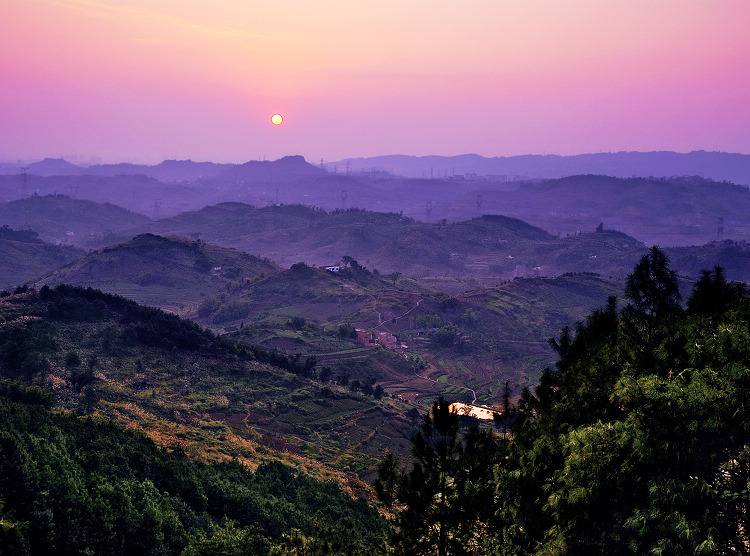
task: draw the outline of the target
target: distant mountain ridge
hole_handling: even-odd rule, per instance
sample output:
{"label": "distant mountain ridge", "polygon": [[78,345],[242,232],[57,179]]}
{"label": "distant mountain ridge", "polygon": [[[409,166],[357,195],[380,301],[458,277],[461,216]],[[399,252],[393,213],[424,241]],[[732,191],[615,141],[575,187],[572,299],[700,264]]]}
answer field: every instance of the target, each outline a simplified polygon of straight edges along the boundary
{"label": "distant mountain ridge", "polygon": [[[668,151],[627,151],[570,155],[527,155],[487,157],[476,154],[449,156],[432,155],[416,156],[396,154],[371,157],[355,157],[327,163],[327,169],[347,167],[349,172],[383,171],[409,177],[438,178],[473,174],[507,178],[556,178],[582,174],[597,174],[618,177],[649,177],[698,176],[750,186],[750,154],[732,153],[700,150],[687,153]],[[107,177],[122,175],[144,175],[155,179],[173,182],[207,179],[229,179],[246,178],[248,173],[255,178],[266,179],[276,173],[296,173],[313,176],[320,168],[306,162],[301,155],[283,157],[275,161],[249,161],[243,164],[200,162],[189,160],[165,160],[155,165],[123,163],[80,166],[61,159],[47,158],[41,161],[26,164],[28,174],[40,176],[84,175]],[[0,174],[22,174],[22,164],[6,164],[0,165]]]}
{"label": "distant mountain ridge", "polygon": [[[226,168],[236,166],[232,164],[222,164],[210,162],[195,162],[191,160],[166,160],[156,165],[148,165],[128,163],[103,164],[88,166],[80,166],[69,162],[63,159],[45,158],[44,160],[28,164],[26,167],[29,174],[43,177],[58,176],[79,176],[86,175],[102,177],[112,177],[122,175],[144,175],[155,179],[169,181],[190,181],[202,178],[212,178]],[[6,166],[1,173],[5,174],[21,172],[22,168],[18,167]]]}
{"label": "distant mountain ridge", "polygon": [[[25,165],[28,174],[42,177],[59,176],[85,176],[110,177],[130,175],[141,175],[162,181],[173,182],[191,181],[216,178],[221,181],[242,179],[255,180],[265,180],[278,176],[299,175],[304,176],[325,174],[324,170],[310,164],[300,155],[284,156],[276,161],[249,161],[242,164],[203,162],[197,162],[190,160],[165,160],[156,165],[148,165],[127,163],[105,164],[86,166],[80,166],[62,159],[48,158]],[[0,170],[0,174],[21,174],[23,170],[22,166],[4,165]]]}
{"label": "distant mountain ridge", "polygon": [[348,164],[350,170],[356,172],[378,169],[409,177],[446,177],[469,174],[533,178],[556,178],[581,174],[598,174],[619,177],[644,177],[699,176],[721,181],[725,180],[750,186],[750,155],[744,154],[709,151],[694,151],[687,153],[667,151],[640,152],[636,151],[622,151],[611,153],[595,153],[570,156],[550,155],[531,155],[487,157],[475,154],[452,156],[423,156],[391,155],[363,158],[349,158],[335,163],[340,167]]}

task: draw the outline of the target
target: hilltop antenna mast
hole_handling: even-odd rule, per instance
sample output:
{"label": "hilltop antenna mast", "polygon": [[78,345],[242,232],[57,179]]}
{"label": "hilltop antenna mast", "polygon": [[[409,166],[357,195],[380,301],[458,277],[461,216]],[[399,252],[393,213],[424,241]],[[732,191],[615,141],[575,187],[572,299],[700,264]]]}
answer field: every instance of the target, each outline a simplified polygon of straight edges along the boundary
{"label": "hilltop antenna mast", "polygon": [[320,158],[320,168],[324,170],[325,170],[324,161],[324,159],[322,158]]}
{"label": "hilltop antenna mast", "polygon": [[27,171],[30,169],[27,167],[21,167],[22,172],[23,171],[22,175],[23,191],[23,197],[28,197],[28,178]]}
{"label": "hilltop antenna mast", "polygon": [[346,210],[346,202],[348,197],[348,193],[347,190],[342,190],[341,192],[342,206],[343,210]]}
{"label": "hilltop antenna mast", "polygon": [[482,196],[483,195],[479,194],[477,196],[476,202],[479,216],[483,215],[482,214]]}
{"label": "hilltop antenna mast", "polygon": [[346,174],[347,176],[350,175],[350,162],[348,161],[346,161]]}
{"label": "hilltop antenna mast", "polygon": [[153,207],[153,219],[157,221],[160,217],[160,203],[161,199],[155,199]]}
{"label": "hilltop antenna mast", "polygon": [[718,241],[723,241],[724,237],[724,221],[723,217],[718,217],[717,234]]}

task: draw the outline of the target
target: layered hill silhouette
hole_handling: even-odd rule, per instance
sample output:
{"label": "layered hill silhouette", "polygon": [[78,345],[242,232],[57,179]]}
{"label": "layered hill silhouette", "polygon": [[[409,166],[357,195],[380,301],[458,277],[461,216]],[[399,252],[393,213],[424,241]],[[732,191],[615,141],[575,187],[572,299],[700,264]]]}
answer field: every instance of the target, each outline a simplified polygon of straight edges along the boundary
{"label": "layered hill silhouette", "polygon": [[468,154],[456,156],[420,156],[390,155],[365,158],[351,158],[338,162],[339,167],[348,164],[353,171],[385,170],[399,175],[415,177],[446,176],[473,174],[502,176],[506,177],[554,178],[582,174],[600,174],[626,178],[639,177],[703,176],[719,181],[725,180],[750,186],[750,155],[721,152],[697,151],[682,153],[668,151],[636,152],[623,151],[611,153],[593,153],[569,156],[551,155],[525,155],[505,157],[486,157],[475,154]]}
{"label": "layered hill silhouette", "polygon": [[[524,218],[540,220],[550,228],[571,225],[576,228],[594,223],[593,215],[561,216],[592,207],[592,213],[607,208],[597,192],[603,188],[619,198],[620,211],[606,213],[612,219],[598,224],[595,231],[556,235],[512,217],[486,215],[465,221],[426,223],[395,213],[380,213],[355,209],[327,211],[300,205],[275,205],[259,208],[242,202],[222,203],[155,221],[115,206],[74,199],[61,195],[37,196],[0,205],[0,221],[14,228],[35,230],[43,240],[97,248],[128,240],[141,233],[187,237],[265,257],[287,267],[297,262],[320,266],[337,265],[344,254],[353,257],[369,269],[418,277],[445,276],[458,283],[445,287],[462,289],[470,279],[486,285],[520,276],[553,276],[570,272],[591,272],[623,278],[646,250],[646,245],[629,235],[610,229],[608,222],[638,223],[644,235],[666,225],[673,237],[684,238],[698,232],[715,236],[716,230],[709,231],[710,214],[721,212],[733,199],[736,213],[750,207],[746,189],[728,184],[713,184],[721,194],[715,197],[706,193],[704,180],[673,180],[666,185],[642,180],[641,188],[655,191],[663,185],[659,204],[649,205],[633,186],[638,181],[586,176],[524,186],[516,192],[515,202],[505,198],[506,210],[524,212]],[[734,281],[750,279],[745,261],[747,254],[742,242],[712,241],[701,247],[667,248],[678,272],[693,277],[700,269],[722,264]],[[694,214],[693,224],[702,218],[706,225],[702,227],[692,224],[680,227],[681,215],[689,204]],[[721,220],[726,235],[744,229],[739,218]],[[566,209],[547,218],[538,213],[552,210],[556,207]],[[676,201],[682,208],[673,214],[667,207]],[[585,206],[582,197],[593,199]]]}
{"label": "layered hill silhouette", "polygon": [[741,240],[750,239],[750,191],[747,187],[697,178],[675,178],[665,179],[643,178],[620,178],[592,175],[582,175],[521,185],[517,190],[506,192],[491,191],[488,187],[481,187],[483,206],[490,211],[498,211],[519,218],[556,234],[568,235],[581,231],[590,231],[603,222],[606,227],[622,231],[646,243],[667,246],[699,245],[726,238]]}
{"label": "layered hill silhouette", "polygon": [[[476,154],[466,154],[454,156],[412,156],[396,154],[362,158],[350,158],[325,164],[325,169],[363,173],[384,173],[409,177],[449,177],[457,175],[488,175],[509,177],[556,178],[581,174],[599,174],[626,178],[641,177],[703,176],[712,179],[750,185],[750,155],[711,151],[696,151],[685,153],[666,151],[639,152],[634,151],[564,155],[528,155],[487,157]],[[242,165],[185,160],[167,160],[155,165],[124,163],[80,166],[61,159],[47,158],[41,161],[25,164],[30,173],[41,176],[62,175],[83,175],[108,176],[138,174],[171,181],[191,180],[217,176],[220,172]],[[6,163],[2,167],[2,173],[21,173],[21,167]]]}
{"label": "layered hill silhouette", "polygon": [[[290,175],[315,175],[324,173],[324,171],[307,163],[302,156],[289,156],[273,161],[251,161],[241,164],[198,162],[190,160],[167,160],[155,165],[123,163],[80,166],[61,159],[47,158],[41,161],[28,164],[25,168],[29,174],[43,177],[60,176],[87,176],[107,177],[140,175],[159,180],[174,182],[193,181],[210,178],[216,178],[220,181],[245,180],[257,181]],[[19,167],[15,169],[19,173],[23,170]],[[5,172],[11,170],[6,167]]]}
{"label": "layered hill silhouette", "polygon": [[572,271],[589,271],[622,276],[646,248],[636,240],[613,232],[586,234],[573,238],[559,238],[517,219],[500,216],[485,216],[455,223],[428,224],[394,213],[378,213],[353,209],[328,213],[302,206],[288,205],[257,208],[239,203],[225,203],[151,223],[146,229],[160,234],[190,236],[197,234],[206,241],[269,257],[283,265],[290,265],[300,261],[320,266],[337,265],[343,255],[352,256],[369,269],[387,273],[397,272],[416,277],[440,275],[498,281],[524,275],[554,275]]}
{"label": "layered hill silhouette", "polygon": [[[64,193],[72,197],[117,204],[133,211],[156,218],[171,215],[224,201],[239,200],[259,205],[277,202],[279,188],[285,196],[283,200],[288,203],[292,191],[304,198],[302,191],[316,191],[310,187],[326,171],[307,163],[302,156],[289,156],[275,161],[252,161],[242,164],[216,164],[208,162],[176,161],[165,161],[155,166],[121,164],[80,167],[59,159],[48,159],[36,164],[29,165],[25,177],[19,167],[15,174],[0,175],[0,195],[9,200],[26,197],[31,194],[44,195]],[[337,198],[340,190],[335,188],[334,194]]]}
{"label": "layered hill silhouette", "polygon": [[[330,211],[356,208],[379,212],[392,212],[430,223],[461,221],[485,214],[499,214],[522,219],[556,236],[592,231],[602,222],[607,228],[620,230],[647,244],[687,246],[725,239],[750,240],[750,225],[747,208],[750,196],[746,187],[723,182],[748,183],[747,155],[699,152],[682,155],[675,153],[621,153],[567,157],[520,157],[539,172],[501,171],[479,163],[486,160],[471,154],[444,162],[454,164],[450,172],[432,171],[406,177],[375,170],[368,164],[360,169],[351,165],[343,174],[329,164],[324,169],[308,163],[301,156],[290,156],[274,161],[252,161],[242,164],[215,164],[207,162],[167,161],[155,166],[121,164],[81,167],[52,158],[30,166],[27,176],[22,176],[20,167],[15,174],[0,176],[0,194],[11,200],[36,192],[39,196],[64,192],[72,197],[112,203],[156,219],[225,202],[241,202],[257,206],[301,204]],[[478,163],[476,169],[455,171],[455,163]],[[570,171],[548,172],[543,169],[559,162]],[[425,162],[440,162],[440,156]]]}

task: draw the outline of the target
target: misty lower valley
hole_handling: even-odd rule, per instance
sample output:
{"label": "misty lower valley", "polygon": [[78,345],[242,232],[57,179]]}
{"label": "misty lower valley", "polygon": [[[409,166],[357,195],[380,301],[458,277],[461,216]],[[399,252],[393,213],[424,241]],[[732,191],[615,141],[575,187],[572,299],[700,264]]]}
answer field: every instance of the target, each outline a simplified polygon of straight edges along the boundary
{"label": "misty lower valley", "polygon": [[0,164],[0,517],[0,554],[309,555],[750,554],[750,289],[750,156],[698,153],[620,153],[574,157],[383,157],[314,165],[297,156],[235,164],[167,160],[155,166],[125,164],[77,166],[58,158],[22,165]]}

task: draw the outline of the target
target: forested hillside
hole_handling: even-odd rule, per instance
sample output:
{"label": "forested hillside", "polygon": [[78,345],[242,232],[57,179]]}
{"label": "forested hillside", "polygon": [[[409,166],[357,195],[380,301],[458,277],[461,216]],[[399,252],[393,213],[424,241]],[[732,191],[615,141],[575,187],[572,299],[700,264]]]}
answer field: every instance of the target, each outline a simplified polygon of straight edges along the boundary
{"label": "forested hillside", "polygon": [[[413,431],[406,407],[393,399],[380,405],[371,397],[331,383],[324,385],[313,362],[222,339],[185,320],[100,292],[63,286],[35,291],[22,288],[0,300],[0,364],[7,379],[0,388],[0,539],[3,553],[305,554],[309,555],[387,553],[420,555],[741,554],[750,550],[745,524],[750,510],[750,409],[746,401],[750,378],[750,297],[744,285],[727,281],[722,267],[704,272],[685,301],[680,296],[677,277],[663,252],[654,247],[629,274],[622,301],[613,298],[574,329],[566,328],[551,342],[559,357],[533,391],[526,387],[514,405],[507,395],[492,427],[477,428],[440,397],[411,439],[411,454],[397,441]],[[389,520],[388,532],[372,508],[351,500],[367,495],[360,482],[343,478],[336,470],[367,472],[373,447],[382,455],[374,488]],[[382,453],[392,438],[397,452]],[[124,430],[115,420],[147,434]],[[43,385],[49,392],[20,383]]]}
{"label": "forested hillside", "polygon": [[179,445],[189,456],[210,462],[237,459],[251,467],[280,458],[315,476],[335,479],[356,492],[367,490],[361,480],[369,480],[386,444],[406,455],[412,425],[408,405],[395,398],[375,399],[372,389],[362,393],[350,385],[333,383],[317,365],[315,356],[287,356],[281,352],[238,343],[201,328],[194,322],[100,291],[61,285],[36,291],[22,288],[0,300],[0,374],[6,378],[28,380],[54,390],[56,407],[84,414],[99,414],[141,430],[161,446]]}
{"label": "forested hillside", "polygon": [[720,268],[704,273],[682,309],[675,278],[662,252],[654,248],[631,273],[625,293],[627,304],[621,309],[614,298],[573,331],[565,328],[554,344],[561,358],[555,368],[547,370],[533,393],[528,388],[498,423],[507,433],[497,444],[476,432],[460,437],[457,417],[442,400],[436,403],[413,442],[416,463],[403,469],[392,455],[382,461],[376,486],[381,500],[396,512],[390,539],[398,554],[746,554],[750,547],[747,529],[750,469],[748,388],[750,384],[750,300],[743,285],[727,283]]}
{"label": "forested hillside", "polygon": [[52,397],[48,391],[0,380],[0,554],[18,556],[25,554],[91,554],[278,555],[302,553],[313,545],[320,554],[366,554],[381,541],[385,526],[375,510],[363,501],[355,501],[333,483],[312,479],[277,461],[262,465],[253,473],[236,460],[208,465],[189,459],[179,448],[161,450],[145,435],[100,418],[82,418],[70,413],[51,412]]}

